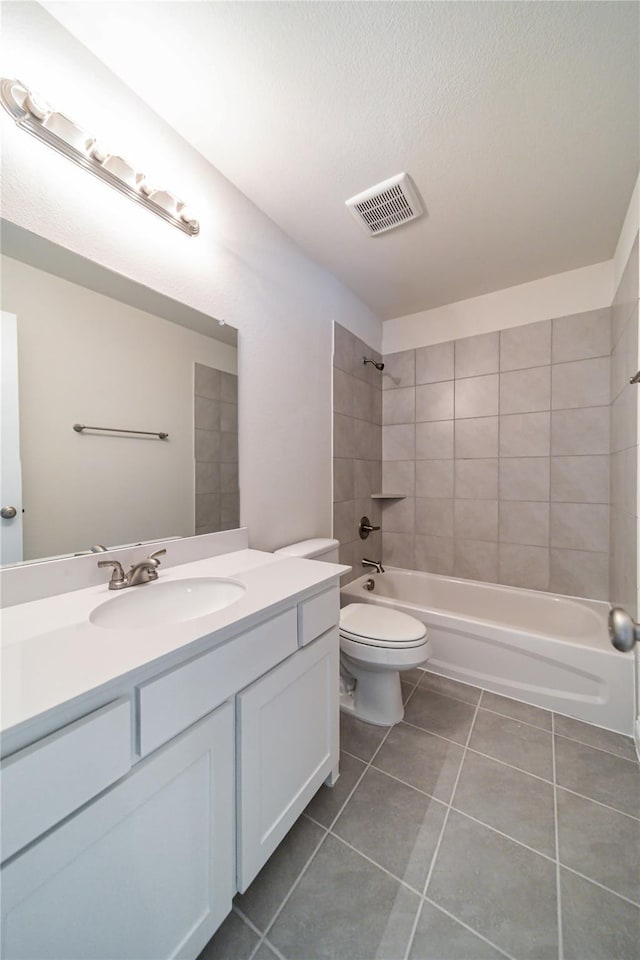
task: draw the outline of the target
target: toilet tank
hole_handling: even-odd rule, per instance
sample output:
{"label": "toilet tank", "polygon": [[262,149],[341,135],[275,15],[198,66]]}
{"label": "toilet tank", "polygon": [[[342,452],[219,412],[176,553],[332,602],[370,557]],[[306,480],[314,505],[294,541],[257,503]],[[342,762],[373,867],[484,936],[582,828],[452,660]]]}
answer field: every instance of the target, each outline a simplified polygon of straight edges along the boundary
{"label": "toilet tank", "polygon": [[327,562],[339,563],[339,541],[328,538],[316,538],[295,543],[281,548],[274,551],[275,555],[310,559],[321,560]]}

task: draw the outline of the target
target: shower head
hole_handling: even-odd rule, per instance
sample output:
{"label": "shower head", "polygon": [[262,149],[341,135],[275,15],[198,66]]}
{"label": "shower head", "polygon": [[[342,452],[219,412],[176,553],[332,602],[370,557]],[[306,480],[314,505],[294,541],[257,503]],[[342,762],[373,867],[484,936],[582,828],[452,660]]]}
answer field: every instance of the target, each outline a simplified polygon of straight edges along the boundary
{"label": "shower head", "polygon": [[366,357],[363,357],[363,365],[368,363],[373,365],[377,370],[382,371],[384,368],[384,362],[377,362],[371,359],[367,359]]}

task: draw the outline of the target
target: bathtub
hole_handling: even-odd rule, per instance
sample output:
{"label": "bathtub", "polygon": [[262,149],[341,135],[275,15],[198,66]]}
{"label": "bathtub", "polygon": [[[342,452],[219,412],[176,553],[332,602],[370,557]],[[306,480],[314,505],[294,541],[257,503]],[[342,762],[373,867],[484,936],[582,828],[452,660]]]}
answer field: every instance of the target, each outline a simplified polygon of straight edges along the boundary
{"label": "bathtub", "polygon": [[[386,573],[360,577],[341,589],[341,603],[363,602],[392,607],[413,616],[425,623],[434,649],[427,666],[430,671],[627,735],[634,735],[634,655],[615,651],[609,641],[607,623],[609,607],[605,602],[577,599],[541,592],[388,567]],[[368,592],[363,585],[373,579],[375,588]]]}

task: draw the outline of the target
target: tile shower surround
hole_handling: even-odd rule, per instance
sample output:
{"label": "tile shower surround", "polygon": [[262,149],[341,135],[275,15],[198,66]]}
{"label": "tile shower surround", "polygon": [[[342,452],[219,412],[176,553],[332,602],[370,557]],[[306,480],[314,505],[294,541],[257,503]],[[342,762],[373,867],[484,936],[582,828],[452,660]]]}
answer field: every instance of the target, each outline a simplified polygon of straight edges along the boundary
{"label": "tile shower surround", "polygon": [[382,502],[383,561],[391,565],[566,594],[607,599],[609,580],[609,524],[610,310],[605,309],[452,341],[384,356],[383,393],[383,489],[406,492],[407,499]]}
{"label": "tile shower surround", "polygon": [[365,540],[359,539],[358,524],[361,516],[367,516],[373,525],[381,524],[380,502],[371,499],[371,494],[382,490],[382,373],[369,364],[363,365],[363,356],[380,362],[382,356],[340,325],[334,324],[333,410],[334,414],[333,489],[333,536],[340,541],[340,561],[353,567],[353,573],[344,578],[343,583],[362,574],[361,560],[365,557],[375,560],[381,560],[382,541],[380,532],[373,533]]}
{"label": "tile shower surround", "polygon": [[194,382],[194,440],[195,462],[195,531],[197,535],[239,527],[238,446],[238,376],[196,363]]}
{"label": "tile shower surround", "polygon": [[405,720],[392,728],[372,726],[343,715],[341,719],[341,776],[333,790],[323,786],[245,894],[236,896],[233,911],[200,955],[200,960],[424,960],[632,960],[640,958],[640,775],[631,738],[415,669],[404,684]]}

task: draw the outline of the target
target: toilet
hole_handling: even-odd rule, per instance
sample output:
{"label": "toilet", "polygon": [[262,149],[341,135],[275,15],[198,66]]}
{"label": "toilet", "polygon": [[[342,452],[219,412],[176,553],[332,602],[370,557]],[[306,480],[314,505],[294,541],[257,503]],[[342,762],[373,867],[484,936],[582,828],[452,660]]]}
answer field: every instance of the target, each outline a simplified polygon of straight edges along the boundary
{"label": "toilet", "polygon": [[[365,602],[349,604],[340,610],[340,649],[341,677],[340,704],[341,710],[369,723],[388,726],[398,723],[404,715],[400,678],[401,672],[423,665],[431,656],[431,644],[424,624],[415,618],[380,605]],[[338,563],[338,541],[331,539],[313,539],[290,545],[275,551],[277,555]]]}

